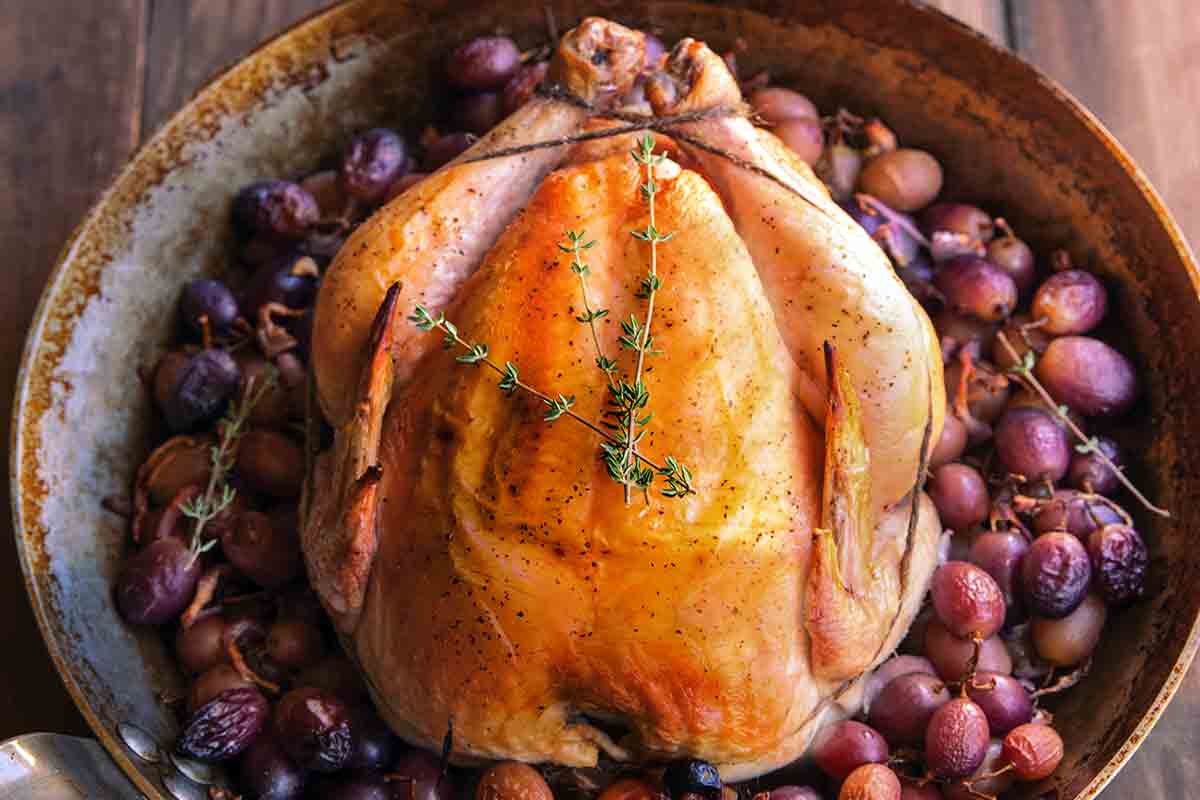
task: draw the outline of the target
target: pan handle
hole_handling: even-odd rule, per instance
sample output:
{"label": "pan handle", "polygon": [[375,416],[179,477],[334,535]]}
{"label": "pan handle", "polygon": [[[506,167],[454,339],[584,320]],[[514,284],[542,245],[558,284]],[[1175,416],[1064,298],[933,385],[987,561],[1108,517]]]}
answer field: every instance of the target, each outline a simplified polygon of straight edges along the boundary
{"label": "pan handle", "polygon": [[0,743],[0,800],[82,800],[86,798],[133,798],[144,800],[144,796],[129,781],[95,740],[51,733],[36,733],[19,736]]}

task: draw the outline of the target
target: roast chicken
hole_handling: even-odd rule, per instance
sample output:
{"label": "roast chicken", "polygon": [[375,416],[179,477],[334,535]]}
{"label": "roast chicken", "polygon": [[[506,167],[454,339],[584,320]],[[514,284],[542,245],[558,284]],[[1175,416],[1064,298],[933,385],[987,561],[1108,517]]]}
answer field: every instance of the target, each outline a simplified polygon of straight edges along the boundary
{"label": "roast chicken", "polygon": [[610,397],[581,310],[580,285],[560,247],[566,230],[587,230],[590,300],[611,313],[596,324],[601,348],[616,355],[620,320],[645,312],[636,290],[646,274],[650,245],[630,235],[648,224],[643,169],[629,154],[637,134],[626,132],[528,149],[629,123],[613,110],[644,66],[642,35],[608,21],[588,18],[561,40],[542,92],[457,159],[395,199],[357,230],[331,265],[320,290],[312,341],[316,395],[335,442],[316,459],[306,491],[303,544],[310,577],[389,725],[411,743],[437,749],[452,724],[453,757],[463,762],[505,758],[588,767],[602,759],[646,764],[689,755],[711,761],[728,781],[759,775],[803,756],[821,722],[854,712],[866,675],[893,651],[917,613],[936,559],[939,519],[920,488],[925,454],[939,435],[944,401],[940,353],[931,324],[872,240],[838,208],[807,166],[744,114],[738,86],[722,59],[699,41],[682,40],[645,86],[657,125],[656,228],[674,235],[657,248],[656,349],[644,377],[653,413],[640,449],[676,457],[692,470],[692,491],[681,497],[626,495],[601,462],[596,432],[569,419],[546,422],[544,402],[526,393],[506,394],[486,365],[458,363],[441,338],[407,321],[417,305],[454,323],[466,339],[487,344],[492,362],[517,364],[526,384],[577,398],[572,410],[588,420],[601,420]]}

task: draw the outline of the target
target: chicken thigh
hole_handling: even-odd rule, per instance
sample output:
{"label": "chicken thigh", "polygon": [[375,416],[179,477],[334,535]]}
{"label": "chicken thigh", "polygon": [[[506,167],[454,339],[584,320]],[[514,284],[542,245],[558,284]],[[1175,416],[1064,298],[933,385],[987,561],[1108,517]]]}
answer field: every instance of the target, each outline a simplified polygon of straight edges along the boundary
{"label": "chicken thigh", "polygon": [[[902,291],[849,288],[836,297],[845,327],[821,340],[818,361],[795,332],[804,315],[774,293],[790,290],[771,270],[818,273],[817,284],[876,283],[877,247],[838,221],[819,222],[808,199],[792,190],[770,199],[785,231],[749,227],[726,193],[745,180],[704,161],[685,137],[659,170],[655,226],[674,235],[658,248],[654,355],[643,378],[653,410],[641,448],[674,455],[693,468],[694,494],[628,502],[598,456],[596,433],[568,419],[545,422],[540,399],[499,391],[495,374],[478,364],[464,365],[405,320],[416,302],[429,301],[498,363],[513,362],[527,384],[576,397],[572,411],[591,421],[603,417],[609,397],[581,311],[580,284],[559,247],[567,230],[587,229],[590,302],[610,313],[596,324],[599,347],[616,358],[621,320],[645,311],[635,292],[646,274],[650,245],[629,235],[649,223],[640,170],[624,149],[582,144],[569,154],[548,147],[532,162],[507,167],[515,189],[478,184],[468,162],[435,175],[427,192],[457,197],[459,218],[497,214],[501,221],[468,220],[471,232],[413,236],[437,201],[417,186],[378,213],[341,251],[322,290],[313,353],[318,392],[335,432],[334,446],[319,457],[308,487],[303,542],[310,575],[389,724],[411,743],[434,748],[453,724],[454,757],[462,761],[503,758],[591,767],[602,753],[617,761],[654,761],[687,755],[713,761],[729,781],[761,774],[802,756],[823,719],[853,712],[864,675],[895,648],[916,613],[936,559],[937,515],[917,487],[923,437],[936,436],[936,418],[892,424],[875,413],[877,380],[902,380],[925,395],[910,404],[941,410],[940,355],[926,343],[928,322]],[[590,19],[565,38],[568,53],[589,50],[590,76],[560,51],[555,71],[576,97],[602,97],[592,84],[631,80],[629,67],[607,53],[639,50],[639,35],[608,22]],[[879,304],[892,302],[917,321],[879,332]],[[875,334],[905,360],[864,365]],[[792,250],[795,262],[766,261],[763,235]],[[563,130],[584,125],[586,114],[543,108]],[[816,337],[835,312],[807,294]],[[494,209],[458,187],[459,182],[504,198]],[[765,169],[795,170],[767,144]],[[751,186],[745,201],[763,204],[762,187]]]}

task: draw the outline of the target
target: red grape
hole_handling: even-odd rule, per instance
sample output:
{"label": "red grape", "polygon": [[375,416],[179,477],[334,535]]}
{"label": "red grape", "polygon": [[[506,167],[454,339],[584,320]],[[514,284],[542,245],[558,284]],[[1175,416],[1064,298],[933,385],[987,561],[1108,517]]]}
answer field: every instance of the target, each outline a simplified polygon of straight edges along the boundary
{"label": "red grape", "polygon": [[1025,724],[1009,732],[1003,740],[1003,755],[1006,762],[1012,765],[1018,777],[1024,781],[1039,781],[1051,775],[1062,760],[1064,749],[1061,737],[1049,725]]}
{"label": "red grape", "polygon": [[1031,634],[1036,652],[1046,661],[1056,666],[1068,667],[1081,663],[1093,652],[1099,641],[1107,616],[1106,605],[1097,595],[1088,594],[1075,610],[1066,616],[1059,619],[1036,618],[1032,621]]}
{"label": "red grape", "polygon": [[[410,166],[407,147],[403,138],[394,131],[386,128],[375,128],[356,135],[349,144],[343,156],[339,174],[340,184],[347,194],[368,202],[376,202],[382,199],[391,185],[408,171]],[[496,110],[494,116],[498,116],[499,99],[494,96]]]}
{"label": "red grape", "polygon": [[987,259],[1012,278],[1021,295],[1027,296],[1036,281],[1037,273],[1033,252],[1023,240],[1011,235],[1005,235],[994,238],[988,245],[986,254]]}
{"label": "red grape", "polygon": [[315,198],[298,184],[282,180],[262,180],[247,185],[238,192],[233,202],[233,219],[235,227],[247,238],[257,235],[279,240],[302,238],[320,220],[320,210]]}
{"label": "red grape", "polygon": [[1045,321],[1043,330],[1052,335],[1080,334],[1089,332],[1099,324],[1107,310],[1107,292],[1098,279],[1090,273],[1082,270],[1067,270],[1053,274],[1045,280],[1034,295],[1032,306],[1032,317]]}
{"label": "red grape", "polygon": [[889,744],[896,747],[917,747],[923,742],[926,728],[933,713],[951,699],[945,684],[941,678],[921,672],[916,672],[900,676],[888,683],[872,705],[868,719],[870,723]]}
{"label": "red grape", "polygon": [[876,197],[889,206],[900,211],[915,211],[929,204],[940,192],[943,178],[941,166],[934,157],[925,151],[907,148],[901,148],[882,153],[866,161],[859,177],[859,184],[862,191]]}
{"label": "red grape", "polygon": [[1088,538],[1087,548],[1089,553],[1094,581],[1097,590],[1109,605],[1119,607],[1127,605],[1142,595],[1148,564],[1148,554],[1146,546],[1136,530],[1123,524],[1110,524],[1093,531]]}
{"label": "red grape", "polygon": [[1108,524],[1120,523],[1124,521],[1120,514],[1104,500],[1089,497],[1079,491],[1062,489],[1054,492],[1053,496],[1039,507],[1033,517],[1033,528],[1040,533],[1055,531],[1066,531],[1082,539],[1086,539],[1093,530]]}
{"label": "red grape", "polygon": [[1087,550],[1078,538],[1066,532],[1051,532],[1040,536],[1034,541],[1022,560],[1021,573],[1025,604],[1030,612],[1043,617],[1052,618],[1064,617],[1079,606],[1087,591],[1091,577],[1091,565]]}
{"label": "red grape", "polygon": [[983,321],[998,322],[1009,316],[1016,307],[1018,296],[1016,285],[1010,276],[983,258],[971,255],[963,255],[946,262],[936,274],[934,284],[944,296],[949,307],[956,312],[973,316]]}
{"label": "red grape", "polygon": [[943,526],[962,532],[986,520],[990,509],[990,499],[987,485],[979,472],[969,465],[958,463],[950,463],[939,467],[933,471],[926,490],[936,506]]}
{"label": "red grape", "polygon": [[176,637],[176,655],[183,666],[190,672],[198,674],[227,661],[228,655],[224,645],[225,618],[219,614],[212,614],[199,620],[189,627],[180,629]]}
{"label": "red grape", "polygon": [[[1110,495],[1118,491],[1121,485],[1116,473],[1106,464],[1096,452],[1073,454],[1066,480],[1071,487],[1104,495]],[[1095,436],[1096,446],[1105,457],[1119,468],[1123,467],[1124,462],[1117,443],[1108,437]]]}
{"label": "red grape", "polygon": [[1053,418],[1049,413],[1036,408],[1017,408],[1004,412],[996,426],[994,436],[997,457],[1003,466],[1011,473],[1022,476],[1027,481],[1049,480],[1056,481],[1063,478],[1069,466],[1071,454],[1067,433]]}
{"label": "red grape", "polygon": [[843,780],[859,766],[869,763],[885,763],[889,755],[887,742],[875,729],[862,723],[850,720],[842,720],[825,726],[819,734],[812,748],[812,757],[819,768],[834,780]]}
{"label": "red grape", "polygon": [[998,530],[981,533],[972,543],[968,557],[970,561],[985,571],[995,580],[1001,591],[1006,606],[1009,622],[1013,618],[1014,606],[1019,603],[1019,567],[1022,559],[1029,548],[1029,543],[1022,533],[1012,530]]}
{"label": "red grape", "polygon": [[135,625],[160,625],[177,617],[188,605],[194,596],[201,569],[199,560],[186,543],[174,537],[155,540],[126,560],[118,577],[115,591],[117,606],[125,620]]}
{"label": "red grape", "polygon": [[982,763],[985,757],[990,738],[987,719],[979,705],[969,699],[959,698],[950,701],[938,709],[931,718],[925,736],[925,760],[931,771],[940,778],[961,778],[972,774]]}
{"label": "red grape", "polygon": [[347,708],[337,697],[315,688],[298,688],[290,691],[282,697],[276,707],[274,719],[275,733],[290,757],[301,767],[321,772],[333,772],[342,768],[350,758],[352,739]]}
{"label": "red grape", "polygon": [[554,796],[549,786],[539,771],[530,765],[515,761],[505,761],[494,765],[483,773],[476,788],[475,800],[554,800]]}
{"label": "red grape", "polygon": [[1136,398],[1138,391],[1137,377],[1132,365],[1126,357],[1102,341],[1086,336],[1063,336],[1053,340],[1036,364],[1035,375],[1055,400],[1079,411],[1088,416],[1113,416],[1128,410]]}
{"label": "red grape", "polygon": [[510,38],[502,36],[492,36],[473,39],[454,50],[447,63],[447,74],[451,83],[458,88],[475,91],[497,90],[502,88],[516,72],[520,65],[520,50]]}
{"label": "red grape", "polygon": [[936,675],[936,671],[932,663],[927,659],[919,656],[907,655],[896,655],[884,662],[872,672],[868,676],[864,689],[863,707],[868,713],[871,706],[882,691],[893,680],[901,676],[913,673],[922,673],[930,675]]}
{"label": "red grape", "polygon": [[988,721],[990,732],[996,736],[1003,736],[1017,726],[1029,722],[1033,714],[1033,703],[1029,693],[1019,681],[1008,675],[990,672],[979,672],[974,680],[967,685],[968,696],[982,708]]}
{"label": "red grape", "polygon": [[[966,677],[968,667],[975,650],[974,642],[960,638],[950,633],[936,618],[928,624],[925,634],[925,654],[935,666],[940,677],[948,681],[958,681]],[[998,637],[990,637],[982,642],[977,669],[1008,674],[1012,673],[1012,660],[1003,642]]]}
{"label": "red grape", "polygon": [[399,777],[398,782],[404,791],[404,796],[410,800],[451,800],[454,796],[454,785],[449,775],[443,776],[440,760],[428,751],[413,749],[401,756],[392,768],[392,773]]}
{"label": "red grape", "polygon": [[901,785],[899,779],[893,770],[883,764],[866,764],[857,769],[847,777],[838,794],[838,800],[901,800]]}
{"label": "red grape", "polygon": [[771,87],[755,91],[750,98],[750,103],[755,113],[768,125],[777,125],[788,120],[805,119],[819,121],[820,115],[815,105],[805,96],[792,90],[780,87]]}
{"label": "red grape", "polygon": [[922,228],[928,237],[936,231],[949,231],[965,235],[972,240],[987,243],[994,237],[995,229],[991,216],[978,207],[962,203],[940,202],[926,208],[921,215]]}
{"label": "red grape", "polygon": [[[1001,797],[1005,795],[1015,781],[1014,773],[1006,771],[995,774],[1005,766],[1001,739],[994,738],[990,740],[983,762],[972,775],[966,778],[960,783],[949,783],[943,787],[944,800],[981,800],[981,795]],[[970,788],[965,784],[970,781]]]}
{"label": "red grape", "polygon": [[953,413],[953,409],[948,406],[942,432],[929,457],[929,468],[934,470],[961,457],[967,446],[967,429],[963,422]]}
{"label": "red grape", "polygon": [[971,563],[960,561],[952,561],[940,566],[935,572],[930,586],[936,616],[952,634],[965,638],[977,637],[985,639],[995,634],[1003,624],[1005,613],[1005,606],[1000,587],[988,573]]}
{"label": "red grape", "polygon": [[294,764],[273,736],[265,732],[258,736],[242,756],[239,771],[241,788],[259,800],[300,800],[303,794],[306,778],[304,771]]}

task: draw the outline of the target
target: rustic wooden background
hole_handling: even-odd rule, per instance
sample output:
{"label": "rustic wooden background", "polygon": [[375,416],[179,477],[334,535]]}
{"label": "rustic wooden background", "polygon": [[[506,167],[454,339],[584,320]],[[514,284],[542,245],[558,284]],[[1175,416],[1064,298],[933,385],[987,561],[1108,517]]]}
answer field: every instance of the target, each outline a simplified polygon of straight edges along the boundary
{"label": "rustic wooden background", "polygon": [[[107,182],[145,138],[211,74],[294,21],[327,4],[329,0],[0,0],[0,184],[6,196],[0,203],[0,253],[7,254],[0,292],[0,417],[6,421],[25,333],[46,277],[64,240]],[[1062,82],[1106,123],[1137,159],[1193,241],[1200,241],[1200,66],[1200,17],[1192,0],[935,0],[935,4],[1003,43]],[[35,730],[85,733],[85,727],[59,682],[37,634],[6,522],[0,532],[0,609],[0,639],[7,653],[0,671],[0,738]],[[1190,719],[1200,708],[1200,671],[1193,670],[1185,688],[1147,743],[1104,796],[1115,798],[1138,796],[1154,800],[1198,795],[1192,756],[1200,753],[1200,727]]]}

